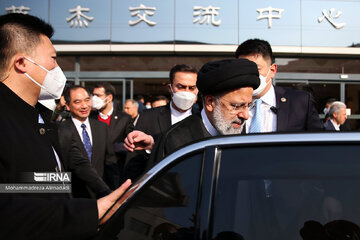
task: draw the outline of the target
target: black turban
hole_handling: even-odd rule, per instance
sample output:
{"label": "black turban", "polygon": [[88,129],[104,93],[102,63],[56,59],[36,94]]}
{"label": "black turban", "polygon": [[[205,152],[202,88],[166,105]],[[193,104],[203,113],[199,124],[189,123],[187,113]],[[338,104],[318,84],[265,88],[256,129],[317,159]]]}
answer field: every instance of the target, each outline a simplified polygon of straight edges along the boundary
{"label": "black turban", "polygon": [[260,85],[260,81],[259,76],[257,65],[253,62],[246,59],[227,59],[225,60],[215,61],[204,64],[198,73],[197,80],[197,87],[203,95],[214,94],[220,94],[224,92],[238,89],[244,87],[251,87],[255,89]]}

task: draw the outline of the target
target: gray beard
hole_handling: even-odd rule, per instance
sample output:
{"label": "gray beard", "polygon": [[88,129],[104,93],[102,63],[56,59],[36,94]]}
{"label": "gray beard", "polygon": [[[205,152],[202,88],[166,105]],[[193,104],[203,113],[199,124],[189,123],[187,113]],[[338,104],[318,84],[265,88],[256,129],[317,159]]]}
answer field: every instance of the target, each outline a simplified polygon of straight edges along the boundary
{"label": "gray beard", "polygon": [[[241,124],[241,123],[241,121],[238,117],[234,117],[234,118],[230,120],[226,120],[222,113],[220,106],[220,104],[216,104],[213,112],[214,126],[217,131],[222,135],[240,134],[242,131],[245,124],[245,121]],[[232,125],[233,122],[236,122],[240,124],[242,125],[241,126],[240,128],[234,128]]]}

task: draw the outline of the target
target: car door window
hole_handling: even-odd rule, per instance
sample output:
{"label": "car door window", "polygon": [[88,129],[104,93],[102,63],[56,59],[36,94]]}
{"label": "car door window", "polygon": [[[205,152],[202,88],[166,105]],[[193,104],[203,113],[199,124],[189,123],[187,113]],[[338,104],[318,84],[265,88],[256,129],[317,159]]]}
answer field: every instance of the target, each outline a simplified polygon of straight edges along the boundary
{"label": "car door window", "polygon": [[[217,190],[215,198],[213,238],[220,239],[226,239],[227,234],[237,234],[233,239],[260,240],[303,239],[300,234],[317,234],[319,230],[323,234],[322,230],[337,232],[333,227],[343,224],[356,228],[360,221],[360,169],[359,146],[349,144],[340,146],[334,145],[271,146],[259,147],[241,147],[222,150]],[[226,236],[222,238],[217,236]]]}
{"label": "car door window", "polygon": [[137,196],[124,213],[124,226],[118,235],[118,239],[156,240],[177,239],[193,239],[197,201],[198,196],[202,162],[202,155],[198,154],[185,159],[158,176],[156,176],[153,182],[139,191]]}

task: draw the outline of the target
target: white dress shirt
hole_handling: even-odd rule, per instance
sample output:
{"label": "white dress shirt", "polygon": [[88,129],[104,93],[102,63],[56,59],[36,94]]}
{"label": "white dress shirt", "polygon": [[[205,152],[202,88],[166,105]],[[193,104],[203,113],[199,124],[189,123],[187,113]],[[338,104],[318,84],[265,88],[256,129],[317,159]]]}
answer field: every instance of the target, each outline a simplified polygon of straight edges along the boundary
{"label": "white dress shirt", "polygon": [[170,101],[171,118],[171,125],[173,125],[178,122],[179,122],[184,119],[191,115],[192,113],[192,108],[191,108],[184,112],[180,112],[176,110],[176,109],[172,107],[172,103]]}
{"label": "white dress shirt", "polygon": [[[192,108],[191,108],[184,112],[180,112],[175,109],[172,107],[172,103],[170,102],[171,120],[171,125],[173,125],[191,115],[192,115]],[[150,154],[151,152],[151,150],[146,150],[145,149],[146,153]]]}
{"label": "white dress shirt", "polygon": [[78,121],[80,120],[73,118],[71,115],[72,121],[73,121],[76,128],[80,137],[82,142],[83,142],[83,136],[82,131],[83,133],[83,128],[80,126],[84,123],[86,126],[86,130],[88,134],[90,139],[91,145],[93,145],[93,141],[92,137],[91,128],[89,123],[89,119],[87,118],[84,122]]}
{"label": "white dress shirt", "polygon": [[113,103],[111,103],[112,105],[112,107],[110,111],[106,114],[104,114],[99,111],[99,114],[100,118],[104,119],[105,121],[107,119],[112,115],[113,111]]}
{"label": "white dress shirt", "polygon": [[204,124],[206,129],[210,134],[212,136],[218,136],[219,134],[219,133],[214,127],[209,120],[206,114],[204,109],[202,109],[201,114],[202,120]]}
{"label": "white dress shirt", "polygon": [[[263,118],[262,121],[262,132],[275,132],[277,129],[277,117],[275,113],[271,110],[271,107],[277,107],[276,104],[276,99],[274,87],[273,88],[272,84],[269,90],[265,95],[260,98],[262,100],[261,109]],[[250,132],[249,131],[249,128],[251,124],[252,118],[254,115],[255,111],[255,107],[249,111],[249,117],[247,121],[246,119],[246,133]]]}
{"label": "white dress shirt", "polygon": [[340,131],[340,124],[335,123],[331,118],[330,120],[334,127],[336,131]]}

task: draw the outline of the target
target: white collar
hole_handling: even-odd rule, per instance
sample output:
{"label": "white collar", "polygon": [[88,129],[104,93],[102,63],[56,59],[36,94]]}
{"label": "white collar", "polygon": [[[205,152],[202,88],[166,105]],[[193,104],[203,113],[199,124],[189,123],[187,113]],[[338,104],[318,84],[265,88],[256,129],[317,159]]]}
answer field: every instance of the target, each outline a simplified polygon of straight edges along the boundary
{"label": "white collar", "polygon": [[340,131],[340,124],[335,123],[335,120],[334,122],[331,118],[330,120],[333,125],[335,129],[335,130]]}
{"label": "white collar", "polygon": [[99,116],[103,119],[105,120],[111,116],[113,112],[113,105],[111,102],[112,106],[112,107],[110,111],[106,114],[104,114],[99,111]]}
{"label": "white collar", "polygon": [[276,107],[276,100],[275,91],[273,85],[271,85],[271,86],[267,93],[260,98],[263,102],[263,103],[267,103],[265,104]]}
{"label": "white collar", "polygon": [[172,106],[170,102],[171,119],[171,125],[172,125],[176,123],[181,121],[186,118],[192,114],[191,108],[184,112],[180,112],[174,108]]}
{"label": "white collar", "polygon": [[205,127],[210,134],[211,136],[215,136],[219,135],[218,131],[215,129],[209,120],[206,114],[204,109],[202,109],[201,114],[202,120],[205,126]]}
{"label": "white collar", "polygon": [[175,116],[175,117],[179,117],[185,115],[191,115],[192,107],[187,110],[184,112],[180,112],[174,108],[173,109],[172,102],[171,100],[170,105],[171,114]]}
{"label": "white collar", "polygon": [[81,121],[77,119],[72,116],[71,116],[73,123],[74,121],[75,126],[81,129],[81,125],[84,124],[85,124],[87,129],[91,128],[90,127],[89,120],[87,117],[86,120],[83,122],[81,122]]}

